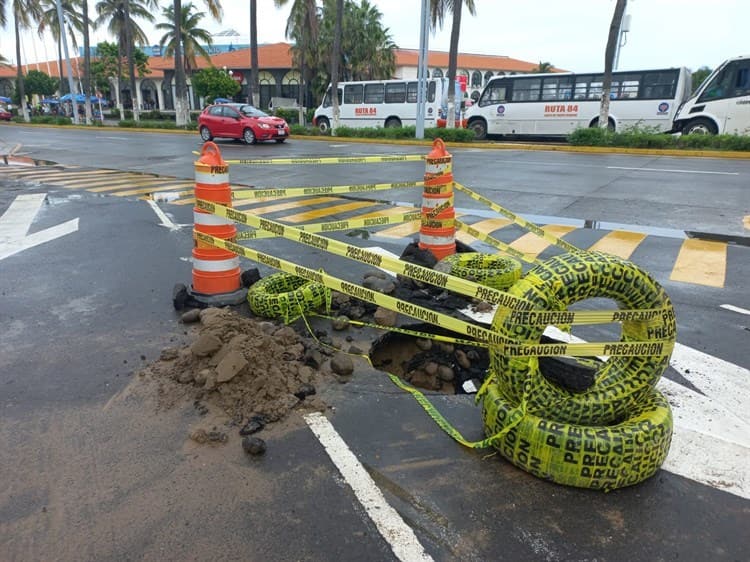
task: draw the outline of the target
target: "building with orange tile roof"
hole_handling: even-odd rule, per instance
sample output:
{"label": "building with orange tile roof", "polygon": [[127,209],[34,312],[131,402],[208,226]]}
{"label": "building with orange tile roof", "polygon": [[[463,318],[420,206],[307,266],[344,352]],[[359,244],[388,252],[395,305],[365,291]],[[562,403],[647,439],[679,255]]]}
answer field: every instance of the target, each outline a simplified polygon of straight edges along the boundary
{"label": "building with orange tile roof", "polygon": [[[272,98],[297,99],[301,73],[293,67],[291,45],[284,42],[258,45],[260,96],[259,107],[266,108]],[[149,74],[136,79],[137,103],[144,109],[172,110],[174,106],[174,61],[173,57],[151,56],[148,60]],[[459,53],[457,75],[466,75],[469,93],[476,95],[491,76],[531,72],[537,64],[504,56]],[[250,48],[243,48],[211,55],[211,63],[199,56],[196,61],[198,69],[212,66],[226,69],[242,87],[235,99],[239,101],[248,100],[250,71]],[[415,79],[417,72],[418,50],[395,49],[396,67],[393,78]],[[448,72],[448,52],[430,51],[428,55],[428,71],[430,77],[442,77]],[[15,78],[15,67],[0,67],[0,95],[12,95]],[[25,73],[32,69],[40,70],[59,79],[58,61],[49,61],[24,65]],[[205,102],[194,93],[188,76],[189,97],[192,109],[199,109]],[[70,59],[76,81],[82,76],[83,56]],[[130,105],[129,83],[123,85],[125,107]],[[113,86],[112,91],[117,92],[117,80],[112,78]],[[308,104],[313,105],[312,93],[308,92]]]}

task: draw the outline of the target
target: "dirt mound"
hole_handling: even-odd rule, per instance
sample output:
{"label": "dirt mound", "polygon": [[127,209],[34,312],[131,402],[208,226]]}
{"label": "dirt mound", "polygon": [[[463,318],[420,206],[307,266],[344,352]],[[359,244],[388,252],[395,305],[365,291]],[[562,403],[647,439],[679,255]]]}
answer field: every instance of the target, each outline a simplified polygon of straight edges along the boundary
{"label": "dirt mound", "polygon": [[181,348],[167,348],[162,351],[161,358],[139,373],[140,377],[150,378],[158,383],[158,400],[160,407],[170,407],[179,401],[190,399],[200,408],[201,403],[219,407],[238,425],[246,420],[259,419],[269,422],[281,420],[291,410],[298,407],[320,411],[325,409],[325,405],[316,395],[316,387],[327,379],[333,380],[325,361],[325,350],[319,349],[314,340],[302,338],[294,329],[271,322],[245,317],[229,309],[208,308],[200,311],[200,325],[193,343]]}

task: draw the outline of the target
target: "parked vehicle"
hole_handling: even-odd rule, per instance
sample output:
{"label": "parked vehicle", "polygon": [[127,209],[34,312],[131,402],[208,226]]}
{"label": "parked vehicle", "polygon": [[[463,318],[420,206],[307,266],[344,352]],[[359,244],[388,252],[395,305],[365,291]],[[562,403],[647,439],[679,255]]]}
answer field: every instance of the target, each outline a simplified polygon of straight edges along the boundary
{"label": "parked vehicle", "polygon": [[[374,80],[370,81],[339,82],[338,93],[341,125],[349,127],[397,127],[416,124],[418,82],[403,80]],[[446,78],[434,78],[427,81],[424,127],[435,127],[447,90],[448,82]],[[331,97],[331,90],[329,86],[322,103],[315,111],[313,122],[323,133],[328,130],[333,120]]]}
{"label": "parked vehicle", "polygon": [[4,107],[0,106],[0,120],[11,121],[12,117],[12,115],[10,111]]}
{"label": "parked vehicle", "polygon": [[217,138],[232,138],[241,139],[248,144],[253,144],[259,141],[274,140],[278,143],[284,142],[289,136],[289,127],[286,121],[282,118],[271,116],[248,104],[234,103],[210,105],[203,110],[198,119],[200,137],[204,142]]}
{"label": "parked vehicle", "polygon": [[698,88],[694,94],[678,109],[674,121],[674,129],[685,134],[731,134],[750,135],[750,56],[740,56],[726,60],[714,70]]}
{"label": "parked vehicle", "polygon": [[[512,135],[566,136],[577,128],[598,126],[603,74],[545,73],[539,74],[500,76],[490,79],[476,103],[464,112],[468,127],[474,130],[477,139],[484,139],[488,134]],[[677,108],[689,97],[692,76],[687,68],[670,69],[614,72],[612,76],[609,128],[615,130],[637,125],[661,131],[671,131]]]}

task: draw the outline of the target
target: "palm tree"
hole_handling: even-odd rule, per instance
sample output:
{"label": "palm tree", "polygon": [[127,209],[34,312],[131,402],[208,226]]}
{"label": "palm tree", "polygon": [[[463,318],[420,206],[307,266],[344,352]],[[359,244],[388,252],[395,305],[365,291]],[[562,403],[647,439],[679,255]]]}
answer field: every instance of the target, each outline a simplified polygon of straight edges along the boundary
{"label": "palm tree", "polygon": [[90,23],[88,9],[88,0],[81,0],[82,20],[84,44],[84,75],[83,92],[85,96],[85,114],[87,124],[91,124],[91,71],[90,48]]}
{"label": "palm tree", "polygon": [[[180,21],[176,19],[182,15],[182,7],[181,0],[173,0],[174,29],[175,97],[174,104],[176,115],[176,125],[183,126],[189,122],[189,103],[187,99],[187,90],[185,69],[182,60],[182,37]],[[204,0],[204,3],[207,7],[213,18],[217,21],[221,21],[222,11],[220,0]]]}
{"label": "palm tree", "polygon": [[257,4],[256,0],[250,0],[250,38],[251,60],[251,73],[250,96],[248,102],[256,106],[259,102],[259,67],[257,50],[258,46],[257,41]]}
{"label": "palm tree", "polygon": [[[201,19],[205,16],[205,12],[194,12],[195,6],[189,2],[182,6],[182,13],[180,19],[180,33],[182,40],[184,67],[186,73],[197,68],[197,54],[202,56],[211,64],[210,53],[204,48],[202,44],[208,45],[212,44],[212,37],[210,32],[198,26]],[[173,6],[169,6],[162,11],[163,15],[167,20],[167,22],[156,24],[156,29],[167,31],[159,41],[160,47],[166,47],[163,51],[164,55],[169,56],[173,55],[175,50],[175,32]]]}
{"label": "palm tree", "polygon": [[[26,105],[23,72],[21,61],[21,53],[20,30],[31,27],[32,23],[38,20],[41,15],[39,2],[35,0],[11,0],[11,8],[14,18],[14,27],[16,48],[17,78],[20,99],[24,121],[29,122],[30,118]],[[5,0],[0,0],[3,4],[0,4],[0,24],[6,24],[5,13]]]}
{"label": "palm tree", "polygon": [[[137,42],[141,44],[148,44],[148,39],[145,33],[133,18],[141,18],[151,22],[155,20],[150,10],[157,6],[156,0],[99,0],[95,7],[98,16],[94,22],[94,27],[97,28],[106,23],[107,29],[111,35],[117,38],[118,52],[118,88],[117,94],[118,104],[122,110],[122,101],[120,95],[122,88],[122,59],[129,54],[128,45]],[[135,101],[134,76],[131,76],[131,98],[135,110]],[[132,69],[129,74],[135,74]],[[128,58],[133,59],[132,55]]]}
{"label": "palm tree", "polygon": [[367,0],[361,0],[360,6],[354,5],[351,14],[352,21],[347,26],[346,38],[347,45],[343,46],[343,50],[347,53],[350,63],[348,73],[352,80],[388,79],[392,77],[395,67],[395,59],[394,50],[396,46],[389,35],[389,30],[381,26],[382,13]]}
{"label": "palm tree", "polygon": [[617,0],[609,31],[605,54],[605,65],[602,86],[602,95],[598,123],[600,128],[607,128],[609,124],[609,117],[610,95],[613,65],[617,43],[619,42],[619,32],[626,5],[626,0]]}
{"label": "palm tree", "polygon": [[[64,92],[66,87],[63,66],[62,40],[57,9],[57,4],[56,0],[40,0],[41,14],[37,31],[41,39],[48,28],[57,45],[58,53],[58,68],[60,80],[60,93]],[[71,37],[74,50],[78,48],[74,31],[83,32],[83,24],[82,20],[76,12],[72,0],[63,0],[61,5],[65,20],[67,21],[67,33]]]}
{"label": "palm tree", "polygon": [[431,10],[432,28],[435,30],[436,26],[442,27],[445,15],[449,11],[453,13],[450,43],[448,73],[448,94],[446,124],[447,128],[454,128],[455,104],[455,82],[457,65],[458,47],[462,9],[464,2],[471,16],[476,14],[474,0],[431,0]]}
{"label": "palm tree", "polygon": [[[295,40],[295,45],[292,49],[294,58],[300,67],[300,80],[298,96],[299,114],[299,124],[304,125],[304,119],[305,93],[308,82],[306,62],[313,60],[315,50],[318,40],[318,10],[315,0],[294,0],[292,5],[285,32],[285,37]],[[274,0],[276,7],[281,7],[287,4],[289,0]]]}
{"label": "palm tree", "polygon": [[544,62],[540,61],[538,65],[530,71],[533,73],[547,73],[552,71],[554,67],[550,62]]}
{"label": "palm tree", "polygon": [[331,96],[332,102],[333,124],[331,134],[335,136],[337,130],[340,122],[340,111],[337,92],[338,90],[338,84],[339,62],[341,50],[341,42],[343,18],[343,0],[336,0],[335,5],[335,19],[333,48],[331,56]]}

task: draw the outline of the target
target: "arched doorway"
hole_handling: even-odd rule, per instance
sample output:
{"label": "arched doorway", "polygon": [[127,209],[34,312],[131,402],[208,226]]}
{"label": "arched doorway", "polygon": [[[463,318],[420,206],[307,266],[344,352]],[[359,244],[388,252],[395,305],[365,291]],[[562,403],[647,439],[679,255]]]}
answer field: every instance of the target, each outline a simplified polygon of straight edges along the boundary
{"label": "arched doorway", "polygon": [[291,70],[285,74],[282,80],[281,97],[292,99],[299,101],[299,96],[300,81],[301,76],[299,72],[295,70]]}
{"label": "arched doorway", "polygon": [[265,71],[261,71],[258,73],[259,83],[259,103],[258,108],[263,110],[267,109],[272,96],[275,96],[276,82],[274,76],[269,72]]}
{"label": "arched doorway", "polygon": [[159,107],[158,103],[157,88],[152,79],[142,79],[140,85],[142,105],[142,110],[149,110],[158,109]]}

